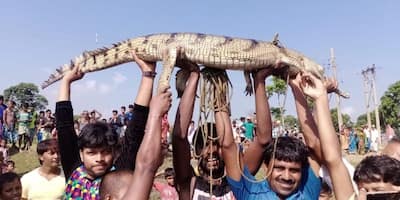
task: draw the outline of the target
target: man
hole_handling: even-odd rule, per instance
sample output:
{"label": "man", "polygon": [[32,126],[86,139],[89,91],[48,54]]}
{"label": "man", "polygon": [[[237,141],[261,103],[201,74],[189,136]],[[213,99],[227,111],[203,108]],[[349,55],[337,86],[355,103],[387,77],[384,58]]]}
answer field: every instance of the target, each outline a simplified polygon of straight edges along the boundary
{"label": "man", "polygon": [[16,120],[17,114],[17,113],[15,109],[15,102],[11,100],[8,101],[8,106],[3,115],[4,127],[5,132],[7,136],[7,138],[12,145],[12,148],[17,148],[16,145],[17,138],[18,136],[16,132],[16,127],[17,118]]}
{"label": "man", "polygon": [[[190,144],[187,139],[189,127],[191,122],[198,80],[200,76],[198,66],[193,64],[186,66],[186,70],[190,71],[189,77],[178,108],[176,115],[175,123],[173,131],[173,163],[176,174],[176,186],[180,199],[233,199],[233,195],[224,175],[224,168],[225,166],[220,154],[220,147],[218,141],[215,139],[217,135],[214,124],[208,123],[200,126],[198,132],[193,139],[194,151],[196,155],[200,155],[198,168],[199,174],[196,175],[190,164],[191,157]],[[203,138],[204,130],[208,130],[209,138]],[[213,187],[212,191],[210,191],[210,181]],[[212,176],[209,174],[212,170]]]}
{"label": "man", "polygon": [[91,111],[90,114],[90,121],[88,122],[93,123],[94,123],[98,121],[102,118],[102,114],[96,110],[95,109]]}
{"label": "man", "polygon": [[[147,200],[150,194],[156,172],[161,165],[163,161],[164,156],[167,152],[168,145],[162,137],[162,132],[161,123],[163,116],[167,113],[171,106],[171,100],[172,93],[165,89],[151,100],[150,105],[149,117],[146,124],[146,133],[140,146],[137,156],[136,162],[137,164],[132,176],[130,171],[125,171],[127,170],[113,172],[106,174],[102,183],[100,192],[101,194],[101,199],[111,200],[112,199],[116,200],[123,199]],[[134,56],[135,60],[138,60],[135,55]],[[137,111],[134,116],[138,116]],[[143,61],[139,61],[139,65]],[[138,107],[136,103],[134,107]]]}
{"label": "man", "polygon": [[[316,174],[318,174],[319,166],[317,162],[309,162],[308,151],[303,142],[295,138],[287,137],[280,137],[271,141],[272,135],[271,119],[269,109],[265,88],[265,78],[272,73],[272,68],[267,68],[259,71],[255,74],[254,78],[256,105],[256,116],[258,124],[256,141],[261,140],[257,146],[251,144],[245,155],[240,153],[238,162],[237,154],[238,150],[233,140],[230,125],[229,115],[225,112],[216,112],[217,131],[221,138],[224,138],[222,142],[224,160],[226,164],[226,171],[228,176],[228,180],[235,195],[236,199],[318,199],[321,185],[320,181]],[[267,166],[267,181],[255,182],[254,174],[257,172],[262,161]],[[305,133],[306,138],[311,134]]]}
{"label": "man", "polygon": [[55,199],[62,199],[64,193],[65,187],[65,177],[60,167],[60,160],[59,155],[58,144],[55,139],[48,139],[40,142],[37,146],[37,152],[39,160],[40,165],[41,166],[33,170],[22,176],[21,180],[22,186],[22,199],[36,200]]}
{"label": "man", "polygon": [[[56,115],[61,161],[64,172],[67,179],[66,198],[71,199],[82,198],[95,199],[99,199],[99,185],[103,176],[113,169],[113,161],[115,160],[115,167],[117,170],[124,169],[129,169],[133,170],[135,166],[136,155],[144,135],[144,131],[149,111],[149,105],[152,94],[154,76],[149,76],[144,73],[142,77],[137,95],[135,101],[135,108],[134,112],[137,117],[129,123],[125,136],[120,156],[116,159],[116,146],[118,137],[106,124],[99,122],[87,125],[83,128],[78,138],[74,129],[73,112],[70,100],[70,89],[72,82],[82,78],[83,74],[79,72],[79,66],[74,66],[74,68],[63,77],[60,88],[58,100],[56,107]],[[140,60],[135,56],[136,61],[143,72],[155,72],[155,63],[146,63]]]}
{"label": "man", "polygon": [[[28,142],[29,126],[29,124],[31,120],[31,115],[28,111],[28,105],[27,103],[23,103],[22,106],[22,108],[17,115],[18,127],[18,139],[19,149],[20,151],[25,150],[26,147]],[[23,142],[23,147],[22,145]]]}
{"label": "man", "polygon": [[117,110],[113,110],[112,112],[112,116],[110,118],[108,123],[109,123],[113,131],[115,131],[118,135],[119,137],[121,133],[121,129],[123,125],[123,123],[120,118],[118,114],[118,111]]}
{"label": "man", "polygon": [[400,192],[400,161],[385,155],[379,155],[377,156],[369,156],[363,159],[357,166],[354,175],[353,179],[357,184],[359,189],[363,188],[368,192],[372,192],[393,191]]}
{"label": "man", "polygon": [[242,125],[245,129],[245,138],[250,141],[253,141],[254,135],[254,124],[251,119],[252,118],[248,116],[246,119],[246,122]]}
{"label": "man", "polygon": [[0,97],[0,137],[6,138],[5,137],[5,135],[3,131],[4,131],[3,126],[4,121],[3,120],[3,115],[4,111],[8,108],[7,107],[4,103],[4,98],[1,94]]}
{"label": "man", "polygon": [[45,116],[43,121],[42,130],[42,138],[43,140],[52,138],[52,137],[51,133],[55,126],[54,122],[56,121],[52,115],[52,111],[49,109],[48,108],[45,112]]}
{"label": "man", "polygon": [[130,104],[128,107],[129,109],[125,116],[125,118],[129,120],[129,121],[133,119],[134,115],[133,116],[134,105]]}

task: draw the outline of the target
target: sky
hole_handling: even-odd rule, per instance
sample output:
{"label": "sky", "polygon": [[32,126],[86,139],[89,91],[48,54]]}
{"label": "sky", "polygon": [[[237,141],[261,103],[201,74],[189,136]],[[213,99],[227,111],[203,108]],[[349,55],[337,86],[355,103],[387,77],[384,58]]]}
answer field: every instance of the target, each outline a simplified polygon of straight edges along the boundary
{"label": "sky", "polygon": [[[275,33],[279,33],[280,40],[286,47],[300,51],[326,68],[326,74],[331,77],[332,71],[329,66],[330,48],[334,48],[337,66],[337,74],[340,88],[350,93],[351,99],[342,100],[341,106],[342,112],[350,115],[354,122],[360,114],[365,113],[365,103],[363,83],[361,71],[375,64],[376,72],[377,95],[379,99],[390,85],[399,80],[400,69],[397,64],[400,54],[400,22],[400,1],[355,0],[351,1],[268,1],[264,0],[238,1],[219,0],[185,1],[172,0],[168,1],[129,1],[125,0],[113,1],[86,0],[52,1],[48,0],[20,1],[3,1],[0,12],[0,93],[5,89],[21,82],[31,82],[39,86],[58,67],[87,50],[91,50],[130,38],[155,33],[178,32],[197,32],[268,41],[272,39]],[[102,71],[86,74],[84,79],[74,83],[72,89],[72,103],[77,114],[83,110],[97,109],[106,117],[110,116],[112,110],[133,103],[141,76],[139,68],[133,63],[128,63]],[[229,75],[233,85],[233,91],[231,103],[233,119],[254,113],[254,97],[246,97],[243,92],[245,83],[242,73],[238,71],[230,71]],[[54,111],[59,82],[39,92],[49,100],[48,107]],[[287,114],[295,115],[293,98],[289,90],[285,107]],[[170,121],[174,118],[178,100],[174,99],[170,114]],[[278,106],[276,98],[272,97],[269,102],[273,106]],[[335,97],[330,96],[331,106],[335,104]],[[162,63],[158,63],[157,71],[161,73]],[[198,112],[195,112],[194,119],[198,120]]]}

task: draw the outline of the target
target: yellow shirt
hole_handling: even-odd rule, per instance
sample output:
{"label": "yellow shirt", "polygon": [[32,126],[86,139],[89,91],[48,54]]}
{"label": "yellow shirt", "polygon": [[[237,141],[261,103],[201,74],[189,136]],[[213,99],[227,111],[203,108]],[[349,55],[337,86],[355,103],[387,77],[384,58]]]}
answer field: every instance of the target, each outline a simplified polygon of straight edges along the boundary
{"label": "yellow shirt", "polygon": [[30,200],[61,200],[64,194],[65,188],[65,178],[64,174],[62,170],[58,176],[54,177],[50,180],[48,180],[44,177],[40,175],[38,167],[30,172],[22,176],[21,180],[22,188],[22,198]]}

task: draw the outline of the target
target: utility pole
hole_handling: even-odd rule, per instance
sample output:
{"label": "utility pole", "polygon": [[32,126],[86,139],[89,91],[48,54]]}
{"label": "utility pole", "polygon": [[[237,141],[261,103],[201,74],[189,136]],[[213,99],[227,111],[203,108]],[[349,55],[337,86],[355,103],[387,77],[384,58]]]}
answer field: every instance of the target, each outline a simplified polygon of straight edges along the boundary
{"label": "utility pole", "polygon": [[[341,111],[340,102],[340,97],[337,93],[336,96],[336,100],[337,116],[338,120],[339,134],[342,130],[343,122]],[[339,80],[337,78],[336,61],[335,63],[334,49],[332,47],[330,50],[330,57],[331,55],[330,62],[333,71],[333,75],[335,80]]]}
{"label": "utility pole", "polygon": [[375,115],[376,129],[378,130],[379,136],[378,140],[378,144],[381,145],[381,131],[379,115],[378,104],[377,96],[376,91],[376,71],[375,64],[373,64],[372,68],[371,66],[372,82],[372,86],[374,101],[375,111]]}
{"label": "utility pole", "polygon": [[367,71],[368,70],[362,70],[362,72],[364,83],[364,91],[365,97],[366,109],[367,121],[368,129],[372,128],[371,127],[371,121],[369,109],[369,101],[370,97],[368,88],[369,82]]}
{"label": "utility pole", "polygon": [[381,131],[379,115],[378,101],[376,91],[376,80],[375,82],[376,76],[376,68],[374,63],[371,67],[366,68],[368,69],[362,70],[362,74],[364,78],[364,87],[366,96],[367,112],[368,128],[371,128],[371,119],[369,113],[369,105],[370,95],[374,96],[373,97],[375,112],[375,125],[377,130],[379,134],[378,140],[378,144],[381,145]]}

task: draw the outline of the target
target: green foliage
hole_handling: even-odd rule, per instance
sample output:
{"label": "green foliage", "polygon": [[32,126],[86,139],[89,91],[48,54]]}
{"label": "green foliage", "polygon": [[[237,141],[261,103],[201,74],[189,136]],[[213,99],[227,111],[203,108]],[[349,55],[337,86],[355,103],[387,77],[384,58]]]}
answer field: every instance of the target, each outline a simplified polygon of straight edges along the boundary
{"label": "green foliage", "polygon": [[18,85],[12,86],[4,90],[3,92],[5,100],[12,100],[16,102],[19,107],[22,103],[28,103],[30,107],[31,106],[36,110],[41,110],[45,109],[48,104],[48,100],[43,96],[39,94],[39,90],[37,86],[35,84],[31,83],[19,83]]}
{"label": "green foliage", "polygon": [[387,124],[391,124],[392,127],[400,127],[400,81],[397,81],[397,82],[391,85],[381,98],[381,103],[380,107],[381,115],[383,119],[383,127]]}
{"label": "green foliage", "polygon": [[[368,124],[367,119],[367,114],[361,114],[363,115],[358,116],[356,124],[356,127],[360,127],[364,125]],[[371,124],[376,124],[375,115],[375,113],[374,112],[370,112]]]}
{"label": "green foliage", "polygon": [[278,98],[278,102],[279,100],[281,95],[284,95],[286,91],[286,88],[287,86],[285,81],[275,76],[273,76],[272,79],[272,84],[266,86],[267,93],[269,97],[270,97],[276,94]]}
{"label": "green foliage", "polygon": [[282,115],[285,111],[283,108],[283,113],[282,113],[280,108],[278,107],[270,107],[270,111],[272,116],[272,118],[274,121],[277,120],[281,120]]}
{"label": "green foliage", "polygon": [[[338,118],[337,109],[335,108],[330,110],[331,114],[332,122],[336,131],[338,132],[339,131]],[[342,112],[342,116],[343,124],[347,126],[353,126],[353,122],[351,120],[350,116],[347,114],[343,114]]]}
{"label": "green foliage", "polygon": [[286,115],[284,118],[285,122],[285,126],[287,127],[291,127],[292,128],[296,126],[296,127],[300,127],[298,126],[298,122],[297,118],[291,115]]}

